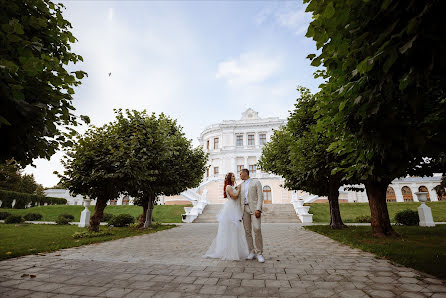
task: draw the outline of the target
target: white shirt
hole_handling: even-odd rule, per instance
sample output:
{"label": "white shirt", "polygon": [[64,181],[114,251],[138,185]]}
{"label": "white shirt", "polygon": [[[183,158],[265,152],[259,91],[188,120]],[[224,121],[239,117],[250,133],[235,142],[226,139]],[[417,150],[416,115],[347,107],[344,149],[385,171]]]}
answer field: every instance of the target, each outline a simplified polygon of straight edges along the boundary
{"label": "white shirt", "polygon": [[244,198],[245,196],[244,203],[247,204],[248,204],[248,198],[249,186],[251,179],[250,177],[247,181],[246,179],[245,186],[245,194]]}

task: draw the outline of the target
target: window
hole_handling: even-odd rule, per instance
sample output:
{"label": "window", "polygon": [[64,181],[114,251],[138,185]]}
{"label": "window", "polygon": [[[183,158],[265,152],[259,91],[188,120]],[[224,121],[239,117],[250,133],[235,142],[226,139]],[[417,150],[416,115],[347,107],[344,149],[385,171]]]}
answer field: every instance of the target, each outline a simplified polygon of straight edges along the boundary
{"label": "window", "polygon": [[236,135],[236,146],[238,147],[242,147],[243,145],[243,135]]}
{"label": "window", "polygon": [[272,201],[271,191],[271,187],[269,186],[264,186],[263,188],[264,202],[267,203],[271,203]]}
{"label": "window", "polygon": [[254,134],[249,134],[248,137],[248,146],[254,146],[255,144],[254,138]]}
{"label": "window", "polygon": [[402,188],[402,192],[403,198],[405,202],[409,201],[413,201],[412,191],[411,191],[409,187],[405,186],[403,187]]}
{"label": "window", "polygon": [[260,134],[259,137],[259,142],[260,146],[264,145],[266,142],[266,134]]}
{"label": "window", "polygon": [[256,165],[249,165],[249,169],[250,173],[256,173]]}
{"label": "window", "polygon": [[214,175],[218,175],[219,173],[219,167],[214,167]]}
{"label": "window", "polygon": [[237,165],[237,174],[241,174],[240,173],[243,168],[243,165]]}
{"label": "window", "polygon": [[219,138],[214,138],[214,149],[218,149],[219,147]]}
{"label": "window", "polygon": [[124,196],[122,201],[122,205],[129,205],[129,201],[130,201],[128,196]]}
{"label": "window", "polygon": [[206,171],[206,177],[209,177],[209,168],[207,168]]}
{"label": "window", "polygon": [[386,201],[389,202],[396,202],[396,197],[395,192],[393,188],[389,186],[387,189],[386,194]]}
{"label": "window", "polygon": [[210,142],[211,141],[207,140],[207,145],[206,147],[209,151]]}
{"label": "window", "polygon": [[427,194],[427,201],[430,201],[430,197],[429,192],[426,186],[420,186],[419,188],[419,192],[426,192]]}

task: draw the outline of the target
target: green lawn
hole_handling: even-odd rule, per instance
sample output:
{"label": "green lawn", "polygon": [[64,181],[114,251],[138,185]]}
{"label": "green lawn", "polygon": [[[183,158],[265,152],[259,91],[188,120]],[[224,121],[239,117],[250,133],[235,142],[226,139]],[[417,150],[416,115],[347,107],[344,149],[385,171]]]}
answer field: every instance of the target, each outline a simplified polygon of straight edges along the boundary
{"label": "green lawn", "polygon": [[[84,207],[71,205],[54,205],[50,206],[41,206],[24,209],[12,209],[0,208],[0,212],[6,211],[15,214],[24,215],[28,213],[39,213],[43,215],[42,221],[55,221],[59,214],[70,214],[74,216],[76,221],[80,221],[80,215]],[[153,214],[154,218],[157,222],[168,223],[182,223],[181,214],[185,213],[184,209],[185,205],[157,205],[154,209]],[[126,213],[131,215],[136,218],[142,214],[142,206],[127,205],[121,206],[107,206],[104,211],[105,213],[109,213],[114,215]],[[94,206],[90,206],[89,209],[93,215]]]}
{"label": "green lawn", "polygon": [[[113,235],[102,236],[93,238],[73,239],[72,236],[75,232],[80,232],[87,231],[87,228],[81,228],[71,225],[52,225],[30,224],[0,224],[0,260],[15,257],[32,254],[55,251],[60,249],[107,241],[126,237],[139,235],[156,232],[162,230],[173,228],[176,225],[156,225],[153,229],[139,230],[135,228],[112,228]],[[106,227],[101,227],[101,231],[109,229]]]}
{"label": "green lawn", "polygon": [[371,226],[351,226],[347,229],[341,230],[333,230],[328,226],[307,226],[306,229],[325,235],[335,240],[353,247],[376,254],[377,256],[385,258],[392,261],[436,276],[440,278],[446,279],[446,225],[439,225],[435,227],[425,227],[413,226],[409,227],[405,226],[395,226],[394,228],[401,236],[401,238],[382,239],[372,237]]}
{"label": "green lawn", "polygon": [[[355,222],[355,218],[359,216],[370,215],[370,209],[368,203],[340,203],[341,216],[344,222]],[[307,204],[312,207],[310,207],[309,213],[313,214],[313,222],[317,223],[326,222],[326,223],[330,222],[329,206],[328,203],[315,203],[311,204]],[[405,202],[397,203],[391,202],[393,203],[387,203],[390,217],[392,222],[394,221],[394,217],[397,212],[407,209],[416,210],[420,206],[420,202]],[[434,220],[437,222],[446,222],[446,202],[427,202],[426,204],[431,208]]]}

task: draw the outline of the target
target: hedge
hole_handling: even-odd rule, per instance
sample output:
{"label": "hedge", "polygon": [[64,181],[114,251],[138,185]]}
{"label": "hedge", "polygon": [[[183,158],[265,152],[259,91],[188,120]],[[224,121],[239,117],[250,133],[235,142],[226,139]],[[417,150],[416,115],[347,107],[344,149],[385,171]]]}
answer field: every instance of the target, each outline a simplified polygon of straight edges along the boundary
{"label": "hedge", "polygon": [[[30,203],[30,207],[48,204],[46,205],[63,205],[67,204],[67,199],[41,196],[26,193],[22,193],[10,191],[0,190],[0,202],[1,200],[0,208],[7,208],[22,209],[27,208]],[[14,206],[11,206],[14,200],[16,201]]]}

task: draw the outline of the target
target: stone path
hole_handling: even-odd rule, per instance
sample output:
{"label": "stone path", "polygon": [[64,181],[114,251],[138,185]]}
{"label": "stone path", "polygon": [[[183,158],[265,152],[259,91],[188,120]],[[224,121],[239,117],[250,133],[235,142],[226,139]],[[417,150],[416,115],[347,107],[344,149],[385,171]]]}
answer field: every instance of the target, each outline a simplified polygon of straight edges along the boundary
{"label": "stone path", "polygon": [[217,224],[187,224],[170,230],[77,248],[68,249],[42,256],[34,255],[0,262],[0,297],[77,297],[81,296],[104,297],[415,297],[446,297],[446,282],[420,273],[408,268],[392,265],[388,261],[376,258],[371,254],[347,247],[321,235],[303,229],[295,224],[263,224],[266,263],[261,264],[254,260],[236,262],[202,259],[201,255],[206,251],[216,233]]}

